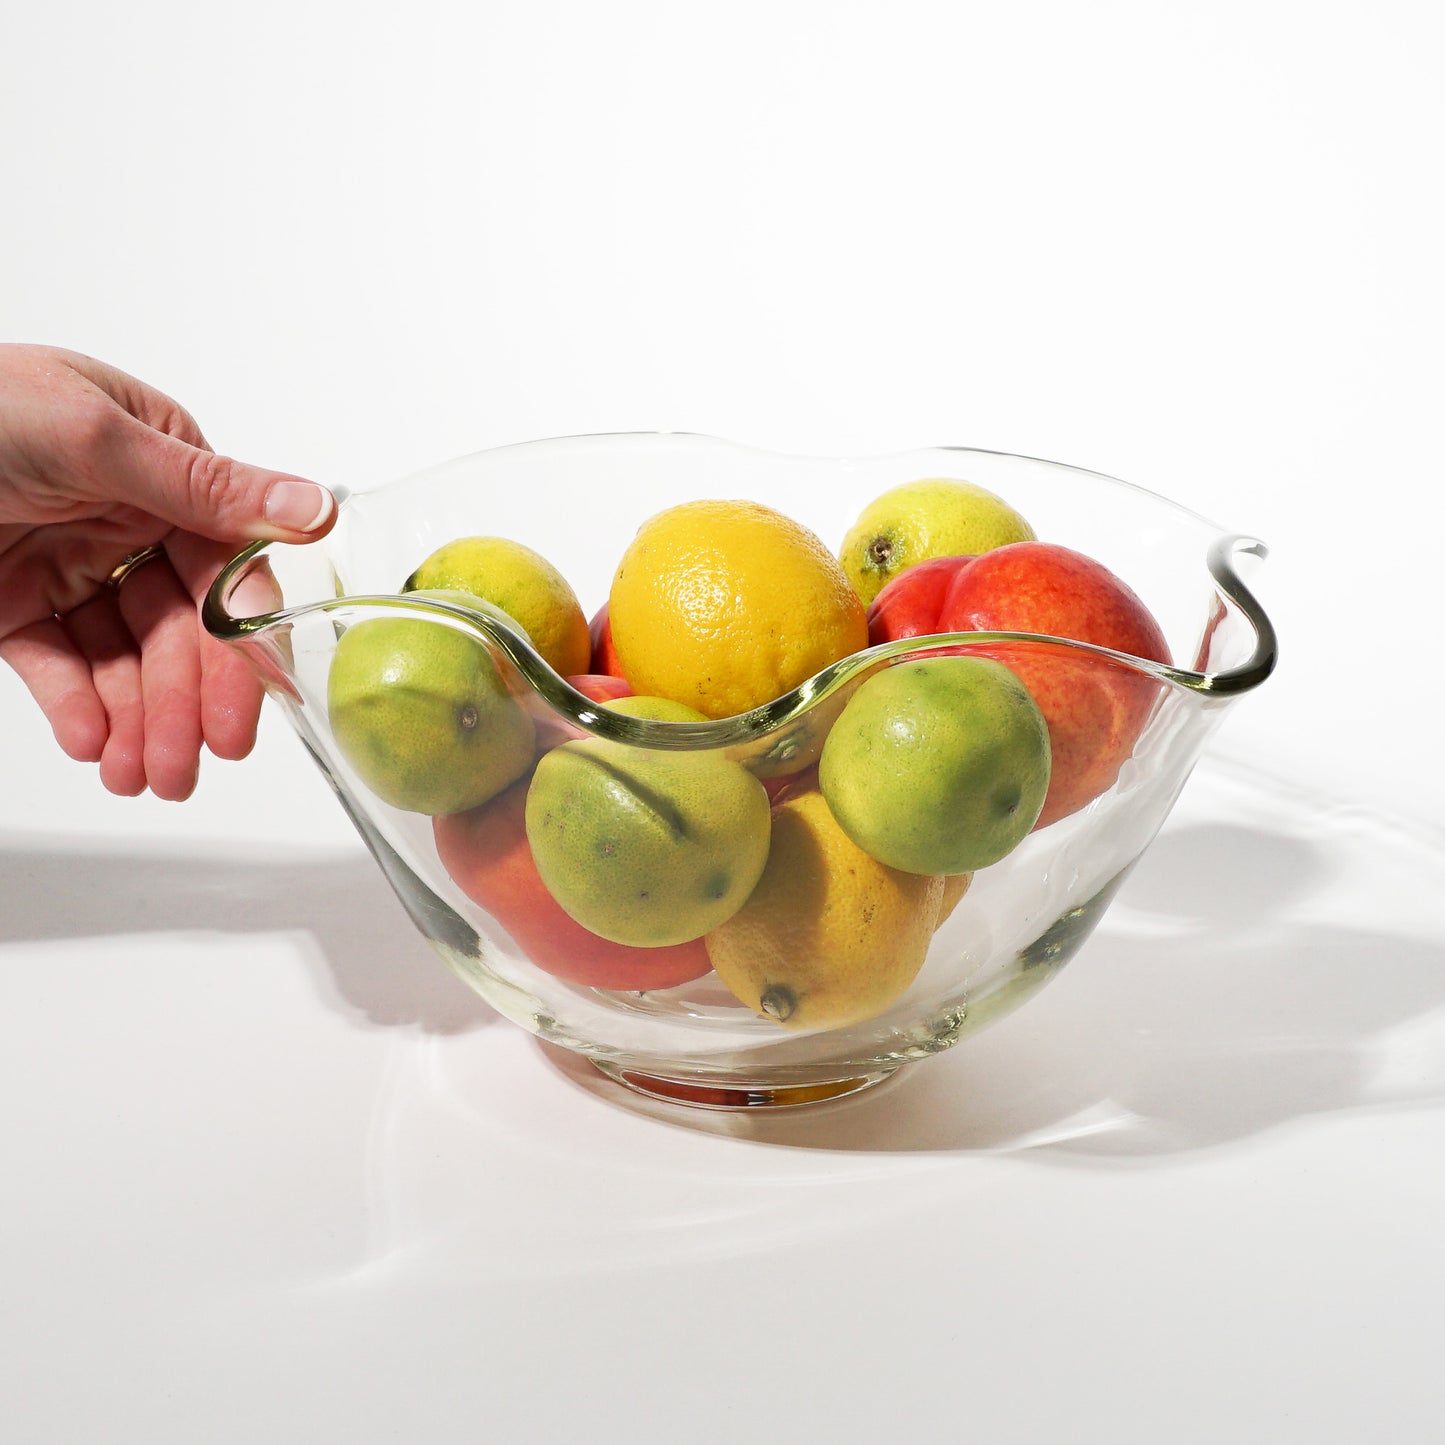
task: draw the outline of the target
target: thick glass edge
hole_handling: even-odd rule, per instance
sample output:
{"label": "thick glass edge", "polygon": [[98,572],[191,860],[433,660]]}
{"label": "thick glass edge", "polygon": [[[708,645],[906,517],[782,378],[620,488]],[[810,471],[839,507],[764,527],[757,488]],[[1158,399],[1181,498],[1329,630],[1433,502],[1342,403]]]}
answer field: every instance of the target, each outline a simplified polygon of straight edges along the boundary
{"label": "thick glass edge", "polygon": [[[271,628],[310,615],[366,607],[445,615],[466,625],[500,648],[539,696],[565,718],[597,736],[640,746],[668,749],[714,748],[751,743],[802,716],[815,704],[882,665],[953,646],[974,647],[1002,643],[1035,644],[1093,656],[1140,671],[1189,692],[1225,699],[1248,693],[1267,679],[1277,663],[1277,637],[1270,619],[1234,565],[1236,554],[1267,557],[1265,543],[1244,534],[1222,534],[1213,540],[1204,559],[1220,595],[1246,619],[1254,634],[1253,652],[1243,665],[1209,674],[1157,663],[1107,648],[1045,634],[1001,632],[970,632],[932,635],[876,645],[835,662],[777,699],[734,717],[699,723],[662,722],[625,716],[589,699],[553,670],[521,635],[491,616],[451,602],[408,594],[360,594],[340,596],[252,617],[235,617],[221,600],[247,563],[277,543],[253,541],[222,567],[203,600],[200,619],[208,632],[222,642],[241,643]],[[544,445],[652,438],[677,438],[776,458],[779,454],[695,433],[662,431],[591,434],[512,444],[472,454],[477,457]],[[1214,528],[1210,520],[1144,487],[1069,464],[976,448],[953,446],[921,449],[992,455],[1078,472],[1146,496]],[[428,468],[400,481],[420,480],[436,468]]]}

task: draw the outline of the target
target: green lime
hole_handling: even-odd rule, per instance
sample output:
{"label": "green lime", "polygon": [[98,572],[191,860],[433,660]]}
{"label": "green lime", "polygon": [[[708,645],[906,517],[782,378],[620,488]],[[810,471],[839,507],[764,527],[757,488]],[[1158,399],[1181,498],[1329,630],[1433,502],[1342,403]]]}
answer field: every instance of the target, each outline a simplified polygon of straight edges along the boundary
{"label": "green lime", "polygon": [[589,930],[615,942],[637,946],[680,944],[701,936],[733,914],[747,899],[767,862],[770,834],[769,800],[763,785],[740,765],[712,753],[650,750],[599,739],[574,741],[547,752],[539,762],[527,796],[526,829],[536,866],[550,893],[570,916]]}
{"label": "green lime", "polygon": [[612,700],[604,705],[609,709],[629,716],[665,722],[707,722],[705,714],[687,705],[666,698],[634,695]]}
{"label": "green lime", "polygon": [[[508,691],[490,648],[482,640],[439,619],[400,615],[370,618],[347,628],[337,643],[328,678],[327,705],[331,729],[339,748],[368,788],[386,803],[410,811],[443,816],[477,806],[505,788],[530,766],[534,750],[534,727],[529,714]],[[429,591],[425,595],[458,601],[480,611],[497,611],[478,599],[455,592]]]}
{"label": "green lime", "polygon": [[871,677],[857,689],[827,737],[820,760],[819,784],[840,825],[860,848],[896,869],[923,874],[958,874],[983,868],[1006,856],[1031,830],[1043,806],[1050,775],[1050,745],[1046,722],[1028,691],[1009,668],[989,659],[941,657],[901,663]]}

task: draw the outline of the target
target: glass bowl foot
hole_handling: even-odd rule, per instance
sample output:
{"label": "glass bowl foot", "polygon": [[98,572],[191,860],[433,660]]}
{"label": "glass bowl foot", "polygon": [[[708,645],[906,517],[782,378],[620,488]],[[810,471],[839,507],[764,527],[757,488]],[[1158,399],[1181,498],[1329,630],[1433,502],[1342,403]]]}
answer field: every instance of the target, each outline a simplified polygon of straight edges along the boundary
{"label": "glass bowl foot", "polygon": [[897,1071],[897,1065],[832,1080],[795,1083],[740,1082],[682,1078],[651,1074],[594,1058],[591,1063],[605,1076],[646,1097],[695,1108],[726,1110],[780,1109],[830,1101],[850,1096],[881,1083]]}

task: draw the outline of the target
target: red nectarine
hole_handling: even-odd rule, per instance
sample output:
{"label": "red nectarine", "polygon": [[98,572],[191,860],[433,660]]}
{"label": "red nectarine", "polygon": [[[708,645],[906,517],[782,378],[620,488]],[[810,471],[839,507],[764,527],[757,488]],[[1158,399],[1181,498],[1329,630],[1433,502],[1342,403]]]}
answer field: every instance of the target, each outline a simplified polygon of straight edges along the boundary
{"label": "red nectarine", "polygon": [[[996,631],[1038,633],[1102,646],[1138,658],[1168,664],[1171,655],[1159,626],[1141,599],[1105,566],[1082,554],[1055,544],[1022,541],[982,554],[958,575],[939,620],[939,631]],[[1053,773],[1039,828],[1074,812],[1112,786],[1144,727],[1161,685],[1145,673],[1107,659],[1042,644],[1001,644],[978,650],[1008,665],[1028,687],[1049,725]]]}

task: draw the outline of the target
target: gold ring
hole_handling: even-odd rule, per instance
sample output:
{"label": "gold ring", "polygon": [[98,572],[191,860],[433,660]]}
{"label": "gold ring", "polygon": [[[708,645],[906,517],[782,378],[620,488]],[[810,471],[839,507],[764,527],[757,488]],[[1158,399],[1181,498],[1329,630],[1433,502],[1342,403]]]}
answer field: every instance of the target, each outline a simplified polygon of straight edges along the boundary
{"label": "gold ring", "polygon": [[161,543],[154,543],[131,554],[115,567],[106,579],[106,585],[117,590],[130,574],[147,563],[166,555],[164,547]]}

